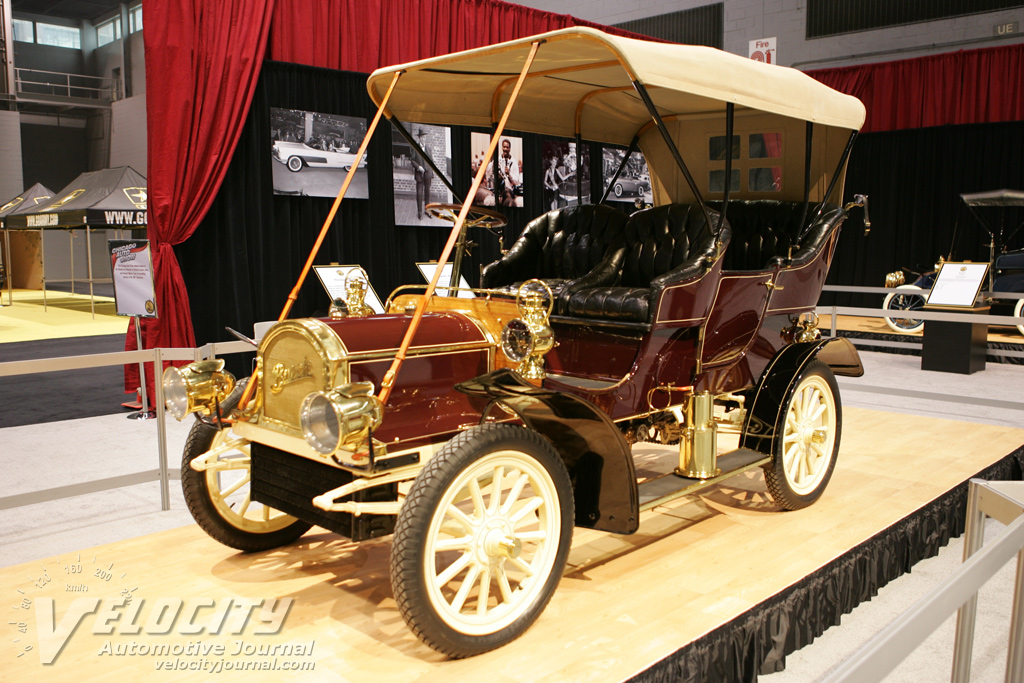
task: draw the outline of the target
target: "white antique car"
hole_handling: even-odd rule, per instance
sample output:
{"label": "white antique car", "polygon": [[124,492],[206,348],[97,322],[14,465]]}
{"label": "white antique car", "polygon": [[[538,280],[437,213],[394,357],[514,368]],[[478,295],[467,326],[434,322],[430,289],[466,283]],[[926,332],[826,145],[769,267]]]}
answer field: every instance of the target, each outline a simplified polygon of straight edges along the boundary
{"label": "white antique car", "polygon": [[[356,162],[356,155],[347,151],[333,151],[316,148],[300,142],[274,141],[273,146],[273,155],[276,160],[286,165],[291,172],[300,172],[305,165],[309,167],[350,169]],[[366,162],[364,158],[358,163],[358,168],[365,168]]]}

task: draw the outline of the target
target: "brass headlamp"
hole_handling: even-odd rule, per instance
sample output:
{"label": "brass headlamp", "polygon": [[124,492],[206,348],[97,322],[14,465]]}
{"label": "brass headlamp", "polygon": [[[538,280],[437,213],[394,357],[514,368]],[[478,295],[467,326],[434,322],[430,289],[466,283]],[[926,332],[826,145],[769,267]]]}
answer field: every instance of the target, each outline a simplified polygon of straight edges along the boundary
{"label": "brass headlamp", "polygon": [[179,421],[189,414],[195,412],[201,412],[206,415],[212,414],[218,404],[224,401],[234,388],[236,380],[232,374],[224,370],[224,359],[213,359],[195,362],[181,368],[169,367],[164,371],[162,379],[167,410]]}
{"label": "brass headlamp", "polygon": [[553,296],[549,287],[542,281],[535,279],[525,283],[518,289],[517,300],[520,317],[509,321],[502,330],[501,347],[507,358],[518,363],[517,372],[527,380],[542,380],[545,376],[543,356],[554,347],[554,336],[548,318],[553,306]]}
{"label": "brass headlamp", "polygon": [[373,382],[357,382],[345,384],[328,391],[310,393],[303,401],[300,408],[300,425],[307,444],[321,455],[332,455],[340,449],[354,447],[365,442],[372,431],[379,426],[383,418],[383,404],[374,394]]}

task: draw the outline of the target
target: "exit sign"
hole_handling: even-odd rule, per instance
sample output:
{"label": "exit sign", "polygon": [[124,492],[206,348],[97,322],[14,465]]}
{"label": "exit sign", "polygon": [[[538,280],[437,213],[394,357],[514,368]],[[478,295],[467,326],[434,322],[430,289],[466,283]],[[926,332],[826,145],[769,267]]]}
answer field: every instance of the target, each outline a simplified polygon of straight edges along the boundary
{"label": "exit sign", "polygon": [[1014,21],[1012,22],[1008,22],[994,26],[994,35],[998,36],[1009,35],[1014,35],[1020,33],[1019,21]]}

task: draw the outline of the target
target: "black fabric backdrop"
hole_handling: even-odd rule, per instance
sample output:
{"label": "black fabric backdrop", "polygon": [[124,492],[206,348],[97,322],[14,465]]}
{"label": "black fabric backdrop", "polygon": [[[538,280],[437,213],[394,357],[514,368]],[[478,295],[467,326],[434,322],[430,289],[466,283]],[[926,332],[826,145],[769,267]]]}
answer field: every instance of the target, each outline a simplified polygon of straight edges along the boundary
{"label": "black fabric backdrop", "polygon": [[[827,284],[883,287],[886,274],[905,266],[917,271],[931,270],[940,255],[949,257],[956,226],[956,244],[952,251],[953,260],[988,261],[988,234],[962,204],[959,194],[1008,188],[1024,189],[1024,122],[960,125],[864,134],[855,143],[845,184],[847,200],[855,193],[868,194],[872,229],[867,237],[863,236],[862,213],[855,209],[844,227]],[[840,305],[881,306],[882,295],[824,294],[821,301],[831,304],[834,295]],[[1005,214],[1007,227],[1019,225],[1024,216],[1020,209],[1008,209]],[[1011,247],[1024,245],[1024,230],[1011,239]],[[999,215],[996,209],[982,209],[993,220]]]}
{"label": "black fabric backdrop", "polygon": [[[372,119],[373,113],[365,87],[366,75],[276,62],[265,62],[241,140],[223,184],[206,218],[190,239],[175,248],[188,291],[197,344],[233,339],[224,329],[225,325],[251,335],[253,323],[277,318],[299,274],[334,199],[273,194],[269,108],[273,106]],[[383,299],[399,285],[424,283],[414,263],[438,259],[449,233],[449,227],[395,226],[390,124],[382,120],[368,148],[368,177],[371,199],[344,199],[330,232],[314,263],[358,263],[365,268],[375,289]],[[501,208],[509,221],[504,237],[507,248],[530,219],[543,213],[542,137],[508,130],[508,134],[523,138],[524,208]],[[499,255],[498,237],[484,230],[472,230],[469,238],[478,243],[463,271],[471,285],[478,285],[480,264],[494,261]],[[452,127],[453,184],[459,189],[470,187],[470,133],[475,129]],[[290,316],[301,317],[325,313],[330,303],[314,273],[309,274]],[[600,147],[591,145],[591,176],[600,177]],[[229,368],[236,373],[249,373],[248,360],[228,357]]]}
{"label": "black fabric backdrop", "polygon": [[[255,322],[277,318],[334,200],[325,198],[273,195],[269,108],[278,107],[371,118],[373,113],[365,89],[365,75],[266,61],[243,134],[222,187],[207,217],[191,239],[175,247],[189,294],[197,344],[231,339],[224,325],[250,335]],[[855,144],[846,181],[846,195],[869,194],[873,227],[868,237],[863,235],[860,211],[855,209],[842,234],[828,284],[883,286],[885,274],[904,266],[918,270],[930,268],[940,254],[948,256],[958,221],[954,259],[987,260],[987,234],[961,205],[960,193],[1024,187],[1024,122],[950,126],[865,134]],[[381,298],[401,284],[423,283],[414,263],[438,258],[449,230],[444,227],[395,226],[390,125],[384,122],[375,134],[367,154],[371,200],[345,199],[315,263],[361,263]],[[530,218],[543,213],[541,136],[508,132],[523,137],[525,207],[504,209],[510,224],[504,230],[508,246]],[[470,128],[452,128],[453,182],[459,189],[470,187]],[[474,230],[469,237],[478,243],[464,271],[470,284],[477,285],[480,264],[498,258],[498,239],[486,231]],[[309,276],[291,313],[297,318],[326,312],[329,302],[315,275]],[[822,303],[879,307],[882,295],[824,294]],[[601,178],[600,145],[590,144],[591,178]],[[233,373],[247,373],[249,361],[235,357],[228,361]],[[1017,225],[1024,217],[1020,210],[1009,210],[1006,224]],[[1024,244],[1024,231],[1010,245]]]}

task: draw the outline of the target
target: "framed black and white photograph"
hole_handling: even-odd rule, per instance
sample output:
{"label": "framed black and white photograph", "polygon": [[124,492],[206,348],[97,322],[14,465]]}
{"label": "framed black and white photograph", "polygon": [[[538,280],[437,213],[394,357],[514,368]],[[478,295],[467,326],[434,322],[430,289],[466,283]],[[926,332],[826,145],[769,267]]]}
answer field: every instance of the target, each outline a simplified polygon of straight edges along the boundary
{"label": "framed black and white photograph", "polygon": [[[345,116],[293,109],[270,108],[274,194],[325,197],[336,197],[349,171],[356,163],[356,153],[367,131],[367,122],[365,118]],[[363,199],[369,198],[365,156],[358,164],[356,173],[346,195],[350,198]]]}
{"label": "framed black and white photograph", "polygon": [[[393,128],[392,151],[395,215],[396,225],[452,225],[448,220],[428,217],[424,207],[431,203],[453,203],[452,193],[414,148],[397,130]],[[409,131],[421,149],[429,155],[435,166],[450,179],[452,174],[451,131],[450,127],[421,124],[414,124]]]}
{"label": "framed black and white photograph", "polygon": [[[497,176],[495,180],[495,164],[493,159],[489,162],[484,180],[473,203],[480,206],[522,207],[524,202],[523,191],[523,138],[502,135],[495,154],[497,158]],[[471,136],[471,177],[475,176],[489,146],[490,138],[489,134],[473,132]]]}
{"label": "framed black and white photograph", "polygon": [[[575,141],[553,140],[544,140],[542,145],[544,204],[545,211],[563,207],[577,205],[581,193],[583,204],[590,203],[589,146],[583,145],[583,157],[578,167],[576,145]],[[582,188],[577,180],[582,178]]]}
{"label": "framed black and white photograph", "polygon": [[624,158],[626,150],[614,148],[604,147],[602,151],[602,158],[603,191],[611,190],[608,194],[608,200],[635,203],[640,200],[647,204],[651,204],[653,200],[650,177],[646,160],[640,151],[632,153],[621,173],[612,181]]}

